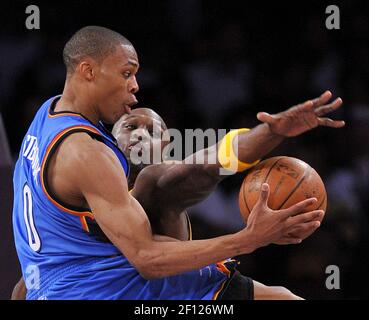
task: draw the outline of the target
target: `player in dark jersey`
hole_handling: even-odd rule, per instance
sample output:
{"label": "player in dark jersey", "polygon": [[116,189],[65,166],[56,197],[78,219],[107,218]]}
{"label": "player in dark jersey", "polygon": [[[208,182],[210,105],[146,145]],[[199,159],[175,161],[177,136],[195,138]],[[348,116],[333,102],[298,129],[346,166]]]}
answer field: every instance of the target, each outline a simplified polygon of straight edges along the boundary
{"label": "player in dark jersey", "polygon": [[[189,206],[199,202],[209,194],[224,176],[220,176],[214,168],[220,169],[218,165],[193,165],[178,163],[173,164],[163,163],[149,166],[142,170],[142,166],[133,165],[129,182],[130,187],[134,186],[132,194],[142,205],[149,217],[154,233],[173,237],[170,239],[163,237],[156,239],[173,241],[173,238],[184,241],[190,239],[189,224],[185,210]],[[144,150],[152,150],[155,144],[162,144],[161,140],[155,139],[152,135],[153,123],[157,123],[164,131],[166,126],[163,120],[153,111],[149,109],[136,109],[129,115],[123,116],[114,127],[113,132],[118,141],[119,146],[129,159],[132,148]],[[219,298],[239,298],[274,299],[292,299],[299,298],[283,287],[268,287],[248,278],[242,276],[231,267],[231,260],[219,264],[220,268],[225,268],[229,271],[226,289],[218,292]],[[288,119],[288,129],[283,129],[298,134],[310,128],[301,124],[301,112],[294,107],[294,117],[287,112],[272,117],[280,118],[279,131],[283,126],[284,119]],[[321,114],[335,109],[341,105],[340,98],[331,104],[322,106],[330,97],[331,93],[326,93],[313,101],[315,107],[314,112]],[[317,227],[314,222],[301,223],[291,232],[294,237],[304,239],[314,231]],[[240,141],[241,159],[245,156],[241,149],[247,150],[246,146],[253,144],[253,139],[263,142],[263,135],[259,132],[253,137],[252,131],[259,130],[265,130],[265,124],[263,129],[259,127],[252,130],[248,138]],[[24,286],[21,281],[14,295],[22,296],[20,292]],[[256,152],[264,153],[273,148],[273,143],[260,152],[257,146]],[[339,126],[338,121],[331,126]],[[137,137],[141,138],[138,143]],[[318,124],[312,125],[310,129]]]}

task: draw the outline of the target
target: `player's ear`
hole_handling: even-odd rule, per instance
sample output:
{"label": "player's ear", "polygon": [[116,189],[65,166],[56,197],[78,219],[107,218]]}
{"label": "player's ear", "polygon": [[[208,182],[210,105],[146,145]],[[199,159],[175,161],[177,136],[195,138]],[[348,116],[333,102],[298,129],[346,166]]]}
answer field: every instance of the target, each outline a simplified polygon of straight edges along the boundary
{"label": "player's ear", "polygon": [[94,79],[94,75],[93,62],[91,59],[88,59],[81,61],[77,67],[78,72],[88,81],[90,81]]}

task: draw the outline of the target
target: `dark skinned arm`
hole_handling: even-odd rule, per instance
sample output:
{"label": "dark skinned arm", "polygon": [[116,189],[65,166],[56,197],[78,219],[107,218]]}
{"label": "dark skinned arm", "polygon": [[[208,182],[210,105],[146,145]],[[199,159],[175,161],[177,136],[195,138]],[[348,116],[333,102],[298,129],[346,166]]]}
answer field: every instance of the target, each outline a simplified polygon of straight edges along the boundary
{"label": "dark skinned arm", "polygon": [[[200,202],[206,198],[227,175],[220,175],[221,166],[218,161],[214,164],[209,164],[207,159],[216,159],[218,144],[198,152],[183,161],[170,164],[166,163],[150,166],[144,169],[136,179],[135,190],[135,196],[143,206],[149,208],[151,213],[158,212],[157,216],[150,217],[153,222],[164,212],[173,212],[179,214],[188,207]],[[331,103],[326,104],[332,95],[328,90],[317,98],[292,107],[286,111],[273,115],[262,112],[257,115],[258,119],[264,122],[247,132],[238,135],[238,158],[243,162],[251,163],[265,156],[287,137],[297,136],[318,126],[326,126],[336,128],[344,126],[344,121],[334,121],[328,118],[322,118],[321,116],[340,107],[343,102],[339,97]],[[298,227],[301,232],[294,235],[305,238],[316,229],[307,229],[307,224]],[[186,164],[196,157],[206,164]],[[154,203],[156,210],[151,207]]]}
{"label": "dark skinned arm", "polygon": [[[217,159],[218,143],[206,149],[198,151],[181,162],[159,164],[150,166],[144,169],[136,179],[135,193],[143,203],[148,203],[153,195],[156,200],[155,205],[161,205],[179,212],[205,199],[227,175],[220,175],[221,166]],[[321,116],[341,106],[342,101],[339,97],[331,103],[326,104],[332,95],[328,90],[319,97],[294,106],[283,112],[274,115],[270,115],[264,112],[258,113],[257,117],[263,123],[248,131],[238,135],[238,157],[240,161],[250,163],[262,158],[280,144],[285,138],[299,135],[318,126],[326,126],[336,128],[344,126],[344,121],[334,121],[328,118],[322,118]],[[187,164],[195,162],[195,158],[206,164]],[[216,159],[216,164],[209,164],[209,159]],[[145,194],[144,190],[151,190]]]}

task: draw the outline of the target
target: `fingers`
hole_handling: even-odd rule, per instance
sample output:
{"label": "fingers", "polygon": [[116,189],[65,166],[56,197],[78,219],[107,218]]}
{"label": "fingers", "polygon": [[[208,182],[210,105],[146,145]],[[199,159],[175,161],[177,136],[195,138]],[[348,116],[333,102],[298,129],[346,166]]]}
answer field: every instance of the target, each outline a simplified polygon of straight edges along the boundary
{"label": "fingers", "polygon": [[333,120],[329,118],[321,117],[320,116],[324,115],[337,109],[341,106],[343,102],[341,98],[336,98],[333,102],[328,104],[329,105],[321,105],[326,103],[332,95],[329,90],[325,92],[318,98],[313,100],[313,102],[315,109],[314,113],[318,116],[317,120],[319,126],[325,126],[335,128],[340,128],[344,126],[345,126],[345,122],[340,120]]}
{"label": "fingers", "polygon": [[325,126],[335,128],[340,128],[344,126],[345,126],[345,122],[341,120],[333,120],[329,118],[317,118],[319,127],[320,126]]}
{"label": "fingers", "polygon": [[290,236],[287,236],[283,237],[278,241],[274,243],[281,245],[296,244],[300,244],[302,241],[302,239],[298,237]]}
{"label": "fingers", "polygon": [[303,108],[303,110],[312,109],[314,106],[314,104],[312,100],[308,100],[301,104],[299,104],[296,106],[300,112]]}
{"label": "fingers", "polygon": [[314,108],[318,107],[326,103],[331,99],[332,95],[332,93],[328,90],[326,91],[318,97],[312,100]]}
{"label": "fingers", "polygon": [[307,213],[302,213],[293,217],[290,217],[287,221],[287,228],[288,228],[299,225],[304,223],[313,222],[319,227],[320,223],[320,222],[315,220],[320,220],[323,218],[324,212],[323,210],[313,210],[315,211],[305,212]]}
{"label": "fingers", "polygon": [[337,109],[341,106],[343,102],[341,98],[337,98],[331,103],[327,105],[324,105],[315,109],[315,113],[317,116],[321,116],[333,111]]}
{"label": "fingers", "polygon": [[286,219],[292,216],[294,216],[298,214],[300,214],[306,211],[305,209],[309,206],[317,202],[317,199],[315,198],[311,198],[304,200],[286,209],[281,210],[280,214],[282,218],[284,218]]}
{"label": "fingers", "polygon": [[259,112],[257,115],[257,119],[260,121],[265,123],[272,124],[275,120],[272,115],[268,114],[270,113],[263,112]]}
{"label": "fingers", "polygon": [[315,232],[318,227],[320,226],[320,222],[318,221],[313,221],[305,223],[299,224],[298,224],[287,230],[285,235],[281,237],[282,238],[275,243],[283,245],[290,244],[298,244]]}
{"label": "fingers", "polygon": [[261,190],[258,201],[256,204],[256,206],[259,206],[263,208],[267,208],[267,204],[270,192],[270,189],[268,184],[267,183],[263,183],[261,187]]}
{"label": "fingers", "polygon": [[329,91],[325,91],[323,94],[316,98],[311,100],[308,100],[303,103],[298,105],[298,107],[305,110],[318,108],[328,102],[332,96],[332,93]]}
{"label": "fingers", "polygon": [[309,222],[300,224],[294,226],[288,230],[288,235],[289,235],[296,238],[305,239],[308,237],[317,230],[320,226],[320,222],[318,221],[313,221]]}

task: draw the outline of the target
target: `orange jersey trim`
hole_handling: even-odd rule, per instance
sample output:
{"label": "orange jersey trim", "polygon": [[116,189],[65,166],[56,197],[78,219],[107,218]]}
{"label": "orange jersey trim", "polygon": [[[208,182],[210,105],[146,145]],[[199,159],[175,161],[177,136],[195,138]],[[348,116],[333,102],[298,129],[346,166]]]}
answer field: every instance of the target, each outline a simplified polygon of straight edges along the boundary
{"label": "orange jersey trim", "polygon": [[53,114],[50,113],[51,109],[51,107],[49,107],[48,114],[48,118],[54,118],[62,116],[71,116],[84,118],[79,114],[71,112],[64,112]]}
{"label": "orange jersey trim", "polygon": [[231,271],[223,264],[228,260],[223,260],[223,261],[216,263],[216,266],[219,271],[227,275],[227,277],[222,283],[218,290],[214,293],[212,300],[217,300],[217,298],[219,294],[223,289],[226,283],[229,279],[231,274]]}
{"label": "orange jersey trim", "polygon": [[94,219],[93,213],[90,211],[86,211],[82,212],[73,210],[65,207],[53,199],[47,190],[45,185],[44,176],[45,165],[51,151],[54,146],[60,139],[63,136],[70,131],[78,129],[82,129],[96,134],[101,135],[99,131],[88,126],[80,125],[76,125],[78,126],[73,126],[66,129],[57,134],[47,148],[41,167],[40,173],[41,177],[41,182],[42,188],[44,192],[47,197],[56,207],[65,212],[80,217],[82,228],[89,233],[89,229],[86,221],[86,217]]}
{"label": "orange jersey trim", "polygon": [[217,263],[216,266],[218,270],[226,274],[228,278],[229,276],[230,278],[231,272],[225,265],[225,262],[228,260],[224,260],[222,261]]}

